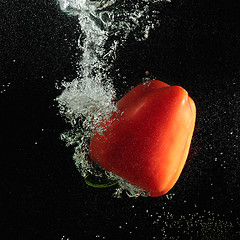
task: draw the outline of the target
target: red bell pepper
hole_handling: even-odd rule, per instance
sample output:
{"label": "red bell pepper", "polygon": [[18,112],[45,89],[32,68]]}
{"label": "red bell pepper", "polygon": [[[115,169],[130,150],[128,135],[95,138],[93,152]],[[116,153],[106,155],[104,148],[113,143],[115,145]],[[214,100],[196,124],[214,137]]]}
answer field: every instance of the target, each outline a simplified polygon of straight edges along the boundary
{"label": "red bell pepper", "polygon": [[103,168],[116,174],[132,184],[148,192],[150,196],[155,197],[160,196],[168,192],[174,185],[178,179],[187,159],[194,128],[196,116],[196,108],[194,102],[188,95],[187,91],[179,86],[172,86],[157,80],[151,80],[134,88],[123,97],[117,104],[119,112],[114,114],[108,124],[102,123],[104,130],[102,133],[95,133],[91,140],[89,150],[90,158],[94,161],[99,163]]}

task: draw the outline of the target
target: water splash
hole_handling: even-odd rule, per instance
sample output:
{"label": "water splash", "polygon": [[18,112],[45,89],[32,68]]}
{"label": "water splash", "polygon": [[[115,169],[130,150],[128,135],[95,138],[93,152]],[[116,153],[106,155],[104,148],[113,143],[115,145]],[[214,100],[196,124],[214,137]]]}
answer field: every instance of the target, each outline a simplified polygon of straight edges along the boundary
{"label": "water splash", "polygon": [[79,37],[78,45],[83,53],[78,63],[78,77],[71,82],[62,82],[63,92],[57,99],[61,115],[71,124],[71,129],[62,134],[61,138],[65,141],[67,146],[71,145],[75,147],[75,152],[73,158],[82,176],[86,177],[90,174],[101,177],[106,177],[112,181],[118,181],[119,188],[115,191],[115,196],[120,196],[124,189],[130,197],[147,196],[146,192],[130,184],[123,179],[111,172],[107,172],[95,163],[89,160],[88,153],[88,147],[92,134],[96,131],[102,131],[98,126],[100,122],[107,121],[113,112],[117,111],[115,100],[115,92],[109,72],[116,57],[116,49],[120,46],[122,46],[130,33],[134,32],[136,40],[145,40],[148,36],[150,29],[155,27],[158,21],[154,16],[158,13],[150,7],[153,3],[158,1],[139,0],[135,2],[115,0],[59,0],[61,9],[71,15],[78,17],[80,27],[83,35]]}

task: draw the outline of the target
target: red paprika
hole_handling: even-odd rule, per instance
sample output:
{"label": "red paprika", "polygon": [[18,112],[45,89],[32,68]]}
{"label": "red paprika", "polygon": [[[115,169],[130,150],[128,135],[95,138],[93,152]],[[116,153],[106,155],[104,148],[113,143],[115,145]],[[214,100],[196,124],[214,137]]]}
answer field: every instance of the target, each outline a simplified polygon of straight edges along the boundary
{"label": "red paprika", "polygon": [[157,80],[151,80],[134,88],[123,97],[117,104],[119,112],[113,114],[113,123],[103,124],[104,129],[103,133],[97,133],[92,137],[89,150],[90,158],[94,161],[99,163],[103,168],[120,176],[133,185],[145,190],[153,197],[161,196],[169,191],[174,185],[178,179],[186,161],[188,154],[195,124],[196,114],[196,108],[194,102],[188,95],[187,91],[179,86],[172,86]]}

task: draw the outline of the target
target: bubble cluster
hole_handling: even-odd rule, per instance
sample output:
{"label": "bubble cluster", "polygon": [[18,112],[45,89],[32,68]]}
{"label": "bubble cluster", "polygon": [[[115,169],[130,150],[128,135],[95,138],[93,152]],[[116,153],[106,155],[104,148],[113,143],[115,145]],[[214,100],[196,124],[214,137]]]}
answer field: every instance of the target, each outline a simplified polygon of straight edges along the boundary
{"label": "bubble cluster", "polygon": [[10,82],[6,84],[2,84],[0,87],[0,92],[1,94],[7,91],[8,87],[9,88],[11,83]]}
{"label": "bubble cluster", "polygon": [[193,213],[189,213],[185,215],[176,216],[173,212],[167,211],[163,209],[163,214],[161,215],[155,214],[153,224],[159,225],[161,226],[161,230],[163,237],[162,239],[209,239],[213,240],[226,239],[238,239],[240,232],[235,231],[238,226],[239,228],[239,223],[234,223],[228,220],[224,220],[224,215],[217,214],[213,212],[205,210],[201,213],[197,212]]}

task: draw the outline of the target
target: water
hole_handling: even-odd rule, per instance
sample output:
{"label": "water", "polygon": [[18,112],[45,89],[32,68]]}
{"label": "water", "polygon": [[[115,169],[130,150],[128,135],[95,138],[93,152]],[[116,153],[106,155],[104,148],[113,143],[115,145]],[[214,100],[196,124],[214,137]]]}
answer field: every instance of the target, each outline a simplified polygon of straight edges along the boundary
{"label": "water", "polygon": [[[67,146],[73,146],[75,150],[73,158],[82,176],[85,177],[92,175],[102,177],[107,176],[110,180],[118,180],[119,186],[116,190],[115,196],[120,196],[124,190],[130,196],[136,197],[148,195],[143,191],[133,186],[115,174],[105,171],[95,164],[88,160],[88,146],[91,136],[95,130],[100,131],[102,130],[97,128],[99,122],[106,121],[113,111],[117,111],[115,103],[116,96],[112,78],[109,73],[116,58],[116,50],[124,44],[129,34],[132,33],[138,41],[147,39],[150,30],[158,26],[157,10],[152,9],[152,5],[159,1],[132,1],[113,1],[59,0],[60,5],[62,10],[78,18],[82,33],[78,44],[83,53],[78,63],[78,77],[71,82],[63,82],[63,92],[57,99],[60,109],[62,115],[70,125],[70,129],[61,135]],[[148,219],[152,219],[152,224],[157,226],[158,232],[162,234],[162,239],[180,239],[180,237],[176,238],[174,234],[183,235],[188,239],[229,239],[229,234],[233,233],[238,237],[240,232],[234,233],[236,226],[239,226],[239,218],[234,224],[230,221],[226,220],[224,215],[218,214],[208,210],[199,211],[200,207],[195,203],[192,205],[184,200],[181,203],[181,208],[186,209],[194,209],[189,213],[178,215],[172,207],[175,202],[182,201],[173,193],[164,195],[158,202],[155,202],[155,206],[151,205],[153,211],[145,210],[146,207],[141,207],[141,211],[146,211],[146,215]],[[122,229],[127,226],[124,222],[118,227]],[[131,234],[135,227],[131,227],[129,234]],[[136,222],[132,221],[133,226]],[[99,233],[96,237],[100,237]]]}
{"label": "water", "polygon": [[71,124],[71,129],[62,134],[61,138],[65,141],[67,146],[73,145],[75,149],[75,153],[73,157],[77,167],[84,178],[90,175],[102,177],[106,177],[112,181],[118,181],[119,187],[116,189],[115,196],[120,196],[124,189],[129,196],[147,196],[146,192],[128,183],[123,179],[113,173],[106,171],[88,159],[88,147],[91,136],[95,131],[101,131],[97,126],[101,121],[106,121],[114,111],[117,111],[115,99],[115,92],[109,72],[116,57],[116,51],[118,47],[123,45],[129,34],[134,31],[136,40],[140,41],[147,39],[150,29],[159,23],[150,19],[157,11],[150,11],[150,6],[154,2],[140,1],[133,3],[123,1],[119,4],[120,1],[110,0],[112,1],[72,0],[59,0],[60,6],[62,10],[69,14],[77,17],[81,28],[82,34],[79,38],[78,46],[83,53],[78,63],[78,77],[71,82],[62,82],[63,92],[57,99],[62,116]]}

